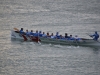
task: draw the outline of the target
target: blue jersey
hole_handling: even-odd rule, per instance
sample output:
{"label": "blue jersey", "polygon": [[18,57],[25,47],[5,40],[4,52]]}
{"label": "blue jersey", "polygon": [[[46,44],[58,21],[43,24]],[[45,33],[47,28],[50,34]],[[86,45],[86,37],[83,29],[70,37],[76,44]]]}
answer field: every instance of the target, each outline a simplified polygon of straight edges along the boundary
{"label": "blue jersey", "polygon": [[34,33],[32,32],[28,33],[33,36],[34,36]]}
{"label": "blue jersey", "polygon": [[34,35],[32,36],[38,37],[40,35],[38,33],[34,33]]}
{"label": "blue jersey", "polygon": [[100,35],[96,33],[93,35],[91,35],[95,37],[92,39],[97,40],[98,40],[99,36]]}
{"label": "blue jersey", "polygon": [[60,35],[56,35],[55,38],[60,39]]}
{"label": "blue jersey", "polygon": [[70,40],[74,40],[76,39],[72,37],[70,37],[66,39]]}
{"label": "blue jersey", "polygon": [[43,34],[39,33],[39,35],[41,38]]}
{"label": "blue jersey", "polygon": [[26,36],[30,36],[30,33],[28,32],[26,32]]}
{"label": "blue jersey", "polygon": [[24,31],[22,30],[18,31],[22,34],[24,34]]}

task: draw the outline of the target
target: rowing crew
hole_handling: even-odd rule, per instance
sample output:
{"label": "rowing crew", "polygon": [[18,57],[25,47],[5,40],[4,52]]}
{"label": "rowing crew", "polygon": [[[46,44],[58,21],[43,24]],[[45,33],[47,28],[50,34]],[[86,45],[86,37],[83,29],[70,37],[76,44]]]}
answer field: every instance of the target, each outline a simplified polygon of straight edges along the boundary
{"label": "rowing crew", "polygon": [[65,32],[65,36],[59,35],[59,32],[55,33],[57,34],[55,36],[52,32],[50,36],[49,32],[48,31],[46,35],[44,31],[43,34],[40,30],[39,33],[37,29],[35,33],[34,34],[33,30],[30,31],[30,33],[27,29],[25,33],[23,30],[23,28],[21,28],[19,32],[22,34],[26,35],[27,36],[32,36],[39,37],[43,37],[55,39],[59,39],[66,40],[64,39],[71,40],[81,40],[81,38],[78,38],[77,34],[75,37],[72,37],[72,35],[68,36],[67,32],[66,34]]}
{"label": "rowing crew", "polygon": [[[31,36],[40,37],[44,37],[49,38],[47,37],[54,39],[60,39],[65,40],[63,39],[72,40],[81,40],[81,38],[78,38],[77,34],[75,37],[72,37],[72,35],[68,36],[67,32],[66,34],[65,32],[65,36],[59,35],[58,31],[55,36],[53,33],[50,35],[49,35],[48,31],[46,35],[44,31],[43,34],[40,30],[39,33],[37,29],[35,33],[34,34],[32,29],[30,33],[27,29],[25,33],[23,30],[23,28],[21,28],[20,32],[21,34],[25,34],[27,36]],[[97,32],[96,30],[95,34],[89,36],[94,38],[92,39],[97,41],[99,37],[99,34]]]}

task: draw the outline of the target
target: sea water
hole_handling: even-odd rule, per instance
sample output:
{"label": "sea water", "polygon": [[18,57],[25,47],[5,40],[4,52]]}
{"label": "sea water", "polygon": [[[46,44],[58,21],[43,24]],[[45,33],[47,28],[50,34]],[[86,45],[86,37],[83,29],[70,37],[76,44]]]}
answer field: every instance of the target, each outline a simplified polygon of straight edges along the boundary
{"label": "sea water", "polygon": [[0,75],[99,75],[100,73],[100,48],[90,47],[72,46],[67,46],[48,44],[44,44],[42,43],[40,44],[32,42],[28,42],[13,40],[11,40],[11,30],[15,27],[19,29],[24,27],[24,32],[27,28],[29,31],[32,30],[34,31],[39,30],[44,31],[45,33],[49,32],[50,34],[53,33],[60,32],[58,33],[64,35],[64,33],[68,33],[68,35],[72,34],[73,36],[78,35],[78,37],[87,38],[91,38],[85,33],[92,34],[97,30],[100,35],[100,1],[98,0],[48,0],[0,0]]}

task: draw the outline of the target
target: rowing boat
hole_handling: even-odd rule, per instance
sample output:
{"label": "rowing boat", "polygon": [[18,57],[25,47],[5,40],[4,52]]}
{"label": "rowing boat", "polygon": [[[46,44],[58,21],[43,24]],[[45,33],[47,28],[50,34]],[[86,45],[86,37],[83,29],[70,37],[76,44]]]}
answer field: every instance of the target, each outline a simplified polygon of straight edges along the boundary
{"label": "rowing boat", "polygon": [[67,40],[59,39],[55,39],[43,37],[37,37],[31,36],[27,36],[23,34],[20,34],[18,31],[20,30],[14,29],[12,30],[11,31],[11,38],[14,39],[12,38],[17,39],[18,39],[26,41],[31,41],[38,42],[38,41],[42,43],[56,44],[63,45],[77,46],[98,46],[99,47],[100,46],[100,42],[96,41],[92,39],[88,39],[84,38],[86,39],[82,38],[81,40]]}

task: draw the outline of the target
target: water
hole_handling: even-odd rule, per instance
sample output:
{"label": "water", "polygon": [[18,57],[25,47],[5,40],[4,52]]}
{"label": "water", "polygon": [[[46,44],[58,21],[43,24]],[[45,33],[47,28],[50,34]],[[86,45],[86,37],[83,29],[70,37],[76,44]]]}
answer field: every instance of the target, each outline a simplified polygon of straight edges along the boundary
{"label": "water", "polygon": [[63,36],[66,31],[68,34],[72,34],[73,36],[77,35],[81,37],[91,38],[85,34],[87,33],[91,34],[95,32],[93,31],[98,31],[99,35],[100,33],[100,6],[100,1],[98,0],[88,0],[90,1],[84,0],[17,0],[0,0],[0,75],[99,75],[100,73],[100,48],[83,47],[73,46],[64,46],[60,45],[44,44],[40,44],[32,42],[15,41],[10,39],[11,30],[15,27],[20,29],[23,26],[24,30],[29,29],[29,30],[33,29],[34,31],[39,30],[52,33],[53,31],[54,35],[58,30]]}

